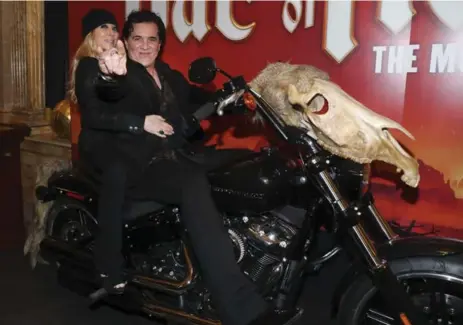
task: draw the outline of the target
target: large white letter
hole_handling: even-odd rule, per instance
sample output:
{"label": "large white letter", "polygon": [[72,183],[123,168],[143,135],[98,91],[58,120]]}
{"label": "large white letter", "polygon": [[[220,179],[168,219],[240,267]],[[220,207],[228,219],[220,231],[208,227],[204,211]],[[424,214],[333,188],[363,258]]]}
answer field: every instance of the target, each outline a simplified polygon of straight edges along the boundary
{"label": "large white letter", "polygon": [[446,47],[444,52],[444,44],[432,44],[431,54],[430,67],[429,72],[432,73],[437,73],[435,72],[441,73],[445,71],[451,73],[455,72],[455,67],[458,53],[457,52],[457,43],[449,43]]}
{"label": "large white letter", "polygon": [[[302,11],[302,1],[300,0],[286,0],[283,7],[282,16],[282,20],[285,27],[292,34],[298,25],[301,17]],[[289,12],[289,5],[293,6],[296,14],[296,17],[294,21]]]}
{"label": "large white letter", "polygon": [[401,46],[391,46],[389,47],[388,60],[388,73],[403,73],[404,69],[403,70],[404,54],[404,46],[399,45]]}
{"label": "large white letter", "polygon": [[198,41],[201,41],[208,32],[210,28],[207,23],[206,5],[206,1],[191,1],[192,13],[191,22],[189,22],[186,16],[185,11],[185,4],[183,0],[180,0],[175,2],[173,6],[172,23],[174,32],[179,40],[183,43],[192,32]]}
{"label": "large white letter", "polygon": [[354,4],[352,0],[342,1],[334,1],[330,0],[325,3],[325,14],[326,18],[324,24],[324,28],[323,49],[340,64],[345,58],[348,55],[352,52],[358,44],[353,34],[354,14]]}
{"label": "large white letter", "polygon": [[383,54],[387,49],[387,47],[385,46],[375,46],[374,45],[373,50],[376,54],[375,59],[375,73],[381,73],[382,71],[383,58]]}
{"label": "large white letter", "polygon": [[308,28],[313,26],[314,24],[314,17],[315,1],[313,0],[306,0],[305,22],[305,28]]}
{"label": "large white letter", "polygon": [[[216,26],[219,31],[228,39],[235,41],[243,40],[247,38],[253,30],[256,24],[255,22],[254,22],[245,26],[240,25],[234,20],[231,0],[223,0],[219,1],[216,1]],[[250,3],[249,0],[246,2]]]}
{"label": "large white letter", "polygon": [[463,1],[436,1],[428,0],[430,8],[439,19],[443,23],[454,31],[456,31],[462,27],[463,27]]}
{"label": "large white letter", "polygon": [[417,44],[411,44],[409,45],[405,45],[404,48],[404,72],[407,73],[416,73],[418,70],[418,68],[414,66],[413,65],[417,58],[415,54],[414,55],[414,51],[419,49],[421,45]]}
{"label": "large white letter", "polygon": [[410,22],[413,17],[416,13],[412,5],[411,1],[406,0],[394,1],[379,1],[378,4],[379,7],[377,12],[379,16],[378,18],[380,22],[392,32],[396,34],[403,30]]}
{"label": "large white letter", "polygon": [[152,0],[151,3],[151,10],[159,15],[163,21],[167,29],[169,23],[168,18],[168,5],[167,0]]}
{"label": "large white letter", "polygon": [[126,0],[125,3],[125,18],[126,16],[127,18],[131,11],[140,9],[140,1],[138,0]]}

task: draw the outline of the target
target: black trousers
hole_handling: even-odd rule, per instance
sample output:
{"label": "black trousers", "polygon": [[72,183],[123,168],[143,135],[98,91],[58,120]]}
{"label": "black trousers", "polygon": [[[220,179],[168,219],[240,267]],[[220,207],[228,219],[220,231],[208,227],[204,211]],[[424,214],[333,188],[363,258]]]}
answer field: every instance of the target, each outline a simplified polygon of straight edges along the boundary
{"label": "black trousers", "polygon": [[109,285],[114,285],[122,282],[122,268],[124,267],[125,261],[121,253],[122,247],[123,211],[123,207],[126,194],[126,188],[127,170],[125,165],[117,161],[113,161],[101,174],[99,195],[98,210],[97,209],[98,216],[99,232],[95,238],[94,249],[94,258],[95,266],[99,272],[106,274],[108,276],[106,279]]}
{"label": "black trousers", "polygon": [[[205,150],[192,161],[179,155],[177,160],[159,158],[155,160],[146,171],[142,181],[127,193],[120,191],[124,177],[119,177],[117,181],[108,179],[107,197],[113,195],[113,199],[124,197],[124,193],[135,199],[150,199],[169,204],[176,204],[180,207],[182,221],[188,232],[195,255],[200,265],[201,275],[217,306],[223,325],[245,325],[267,309],[268,305],[256,291],[255,287],[240,270],[236,262],[231,242],[211,196],[210,186],[206,176],[206,171],[237,153],[230,150]],[[100,215],[100,225],[104,228],[100,236],[100,243],[101,251],[106,251],[106,255],[102,254],[98,257],[103,268],[112,269],[119,267],[123,261],[119,251],[122,245],[122,219],[117,220],[121,216],[122,204],[116,204],[108,210],[104,206],[100,201],[101,211],[108,221],[102,222]],[[108,177],[113,176],[122,166],[116,164],[111,167],[110,171],[105,171]],[[108,273],[117,273],[110,270]],[[111,217],[117,216],[116,220]],[[107,212],[111,211],[112,215]]]}

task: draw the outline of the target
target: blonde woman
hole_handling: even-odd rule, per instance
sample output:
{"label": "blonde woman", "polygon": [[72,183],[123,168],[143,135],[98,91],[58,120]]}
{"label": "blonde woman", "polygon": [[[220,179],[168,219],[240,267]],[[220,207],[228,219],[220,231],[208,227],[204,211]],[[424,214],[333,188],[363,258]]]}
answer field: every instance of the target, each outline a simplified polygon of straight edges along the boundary
{"label": "blonde woman", "polygon": [[98,57],[99,53],[110,50],[116,51],[116,47],[119,37],[117,21],[111,12],[101,9],[94,9],[85,15],[82,21],[82,31],[83,41],[77,50],[72,63],[72,67],[69,94],[70,99],[78,105],[81,116],[81,132],[79,136],[79,156],[86,166],[88,171],[93,171],[100,184],[98,211],[98,218],[100,231],[95,240],[94,252],[95,266],[102,275],[102,286],[109,292],[117,293],[123,289],[124,284],[121,272],[124,262],[120,249],[120,241],[117,236],[121,236],[122,222],[122,208],[127,172],[126,163],[119,158],[123,155],[114,144],[114,130],[124,130],[123,119],[127,119],[126,130],[131,120],[137,117],[112,114],[111,110],[115,109],[107,99],[102,97],[98,92],[96,86],[97,81],[101,77]]}

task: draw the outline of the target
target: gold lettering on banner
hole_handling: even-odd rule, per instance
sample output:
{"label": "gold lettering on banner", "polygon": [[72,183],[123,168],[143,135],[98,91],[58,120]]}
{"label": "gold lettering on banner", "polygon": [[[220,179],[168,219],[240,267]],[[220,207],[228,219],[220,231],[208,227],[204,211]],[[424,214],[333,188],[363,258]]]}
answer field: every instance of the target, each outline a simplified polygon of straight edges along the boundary
{"label": "gold lettering on banner", "polygon": [[[339,64],[359,45],[354,35],[355,21],[355,2],[351,0],[326,0],[324,4],[324,15],[322,49]],[[199,42],[213,29],[208,25],[207,12],[210,1],[199,1],[193,1],[191,22],[187,19],[184,10],[184,1],[173,1],[172,25],[175,35],[183,43],[191,33]],[[397,0],[395,1],[378,1],[375,14],[378,21],[389,31],[394,34],[400,33],[406,26],[410,24],[417,13],[411,0]],[[216,0],[215,5],[216,9],[215,26],[220,33],[227,39],[234,42],[242,41],[248,38],[256,28],[255,22],[244,25],[239,24],[233,14],[233,5],[232,0]],[[281,15],[284,27],[289,33],[293,33],[299,24],[304,11],[305,15],[304,29],[314,27],[315,5],[315,0],[285,0]],[[463,2],[451,1],[427,0],[427,4],[435,16],[446,26],[454,31],[460,30],[463,26]],[[152,0],[151,5],[154,11],[158,12],[167,26],[169,14],[169,2],[165,0]],[[293,8],[296,14],[294,18],[288,10]],[[133,3],[138,1],[125,1]],[[247,0],[248,4],[253,0]],[[126,4],[126,10],[130,6]]]}
{"label": "gold lettering on banner", "polygon": [[141,9],[140,8],[141,2],[137,0],[136,1],[130,0],[126,0],[125,3],[125,17],[127,18],[129,14],[133,11]]}
{"label": "gold lettering on banner", "polygon": [[315,6],[315,1],[313,0],[306,0],[306,4],[305,21],[305,28],[309,28],[313,26],[314,24]]}
{"label": "gold lettering on banner", "polygon": [[359,45],[354,35],[355,13],[355,3],[351,0],[346,1],[325,1],[325,7],[323,31],[322,49],[333,58],[336,62],[340,63]]}
{"label": "gold lettering on banner", "polygon": [[151,10],[160,16],[164,23],[166,27],[166,29],[169,25],[168,12],[168,0],[152,0],[151,3]]}
{"label": "gold lettering on banner", "polygon": [[[218,30],[228,39],[234,41],[240,41],[248,38],[256,26],[255,21],[247,25],[242,25],[237,22],[234,17],[233,12],[233,5],[231,0],[224,1],[216,1],[216,21],[215,25]],[[249,3],[252,1],[248,0],[247,2]]]}
{"label": "gold lettering on banner", "polygon": [[186,10],[185,1],[176,1],[173,6],[172,15],[172,20],[173,30],[178,39],[184,43],[191,33],[199,41],[201,41],[211,29],[207,20],[207,5],[205,1],[193,1],[189,2],[191,5],[191,17],[189,20]]}
{"label": "gold lettering on banner", "polygon": [[[286,0],[283,7],[282,14],[282,18],[283,24],[287,30],[291,33],[293,33],[300,21],[302,14],[302,8],[303,10],[302,1],[300,0]],[[296,15],[296,19],[293,19],[289,11],[289,6],[293,7]]]}

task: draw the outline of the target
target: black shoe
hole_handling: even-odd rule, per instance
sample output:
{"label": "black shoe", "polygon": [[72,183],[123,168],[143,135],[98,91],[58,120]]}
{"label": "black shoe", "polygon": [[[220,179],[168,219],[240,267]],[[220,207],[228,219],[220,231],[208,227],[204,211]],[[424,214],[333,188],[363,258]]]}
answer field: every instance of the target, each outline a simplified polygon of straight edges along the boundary
{"label": "black shoe", "polygon": [[91,301],[91,305],[105,298],[110,295],[119,295],[123,294],[126,286],[128,282],[123,282],[119,279],[116,280],[105,275],[101,273],[102,287],[90,294],[89,297]]}
{"label": "black shoe", "polygon": [[303,309],[296,309],[288,311],[279,311],[272,309],[261,315],[250,323],[249,325],[291,325],[295,323],[299,319],[303,312]]}

